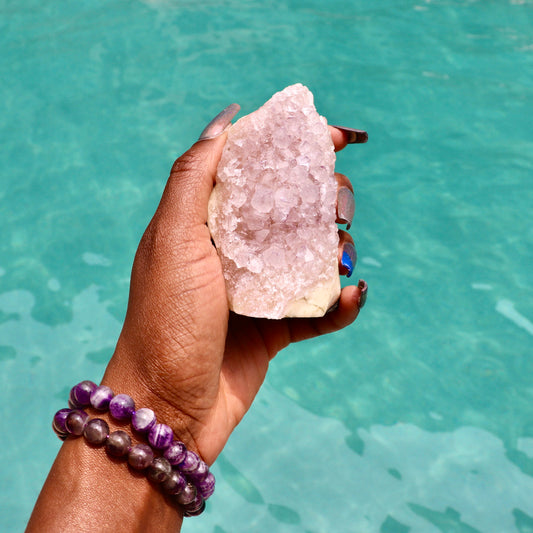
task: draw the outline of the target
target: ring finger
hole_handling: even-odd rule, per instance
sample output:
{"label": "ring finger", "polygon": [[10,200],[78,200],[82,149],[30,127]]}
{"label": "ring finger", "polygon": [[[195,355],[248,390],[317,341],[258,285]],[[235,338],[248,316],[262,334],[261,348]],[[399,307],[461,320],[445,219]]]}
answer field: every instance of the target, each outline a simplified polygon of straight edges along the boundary
{"label": "ring finger", "polygon": [[353,239],[350,234],[342,230],[339,230],[338,260],[339,268],[339,273],[348,277],[349,278],[352,274],[357,261],[357,254]]}

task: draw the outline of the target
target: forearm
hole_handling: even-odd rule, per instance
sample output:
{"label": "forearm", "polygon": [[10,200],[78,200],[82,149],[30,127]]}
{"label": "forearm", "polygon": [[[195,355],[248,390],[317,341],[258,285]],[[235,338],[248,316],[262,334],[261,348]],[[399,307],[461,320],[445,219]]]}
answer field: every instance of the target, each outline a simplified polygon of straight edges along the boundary
{"label": "forearm", "polygon": [[125,462],[110,459],[103,448],[93,448],[82,438],[69,439],[63,444],[40,495],[27,528],[27,533],[47,531],[53,532],[68,531],[119,531],[138,532],[153,531],[180,531],[182,516],[177,507],[168,502],[160,490],[149,482],[144,475],[133,472]]}

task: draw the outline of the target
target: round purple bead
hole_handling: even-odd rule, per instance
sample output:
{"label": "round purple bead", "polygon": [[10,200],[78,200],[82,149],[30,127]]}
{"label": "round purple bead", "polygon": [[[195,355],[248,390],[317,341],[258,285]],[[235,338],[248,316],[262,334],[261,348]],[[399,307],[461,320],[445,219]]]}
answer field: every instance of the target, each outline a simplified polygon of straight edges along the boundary
{"label": "round purple bead", "polygon": [[134,412],[135,406],[133,399],[129,396],[125,394],[118,394],[110,401],[109,405],[109,409],[111,416],[117,420],[129,420]]}
{"label": "round purple bead", "polygon": [[167,448],[172,444],[173,440],[173,431],[168,425],[164,424],[155,424],[151,429],[148,435],[148,440],[151,445],[152,446],[157,449],[163,450]]}
{"label": "round purple bead", "polygon": [[93,391],[90,398],[90,402],[92,406],[96,409],[105,411],[109,408],[109,404],[114,395],[113,390],[109,387],[104,385],[100,385]]}
{"label": "round purple bead", "polygon": [[104,444],[109,435],[109,427],[106,421],[102,419],[98,418],[94,418],[87,423],[83,432],[85,439],[91,444],[95,446],[100,446]]}
{"label": "round purple bead", "polygon": [[86,424],[89,417],[87,413],[82,410],[74,409],[67,416],[65,422],[65,427],[69,434],[73,435],[78,436],[82,435]]}
{"label": "round purple bead", "polygon": [[81,382],[76,385],[71,389],[69,398],[69,402],[76,407],[84,407],[90,405],[90,398],[92,393],[97,387],[95,383],[91,381],[87,380]]}
{"label": "round purple bead", "polygon": [[198,464],[195,470],[191,471],[192,472],[187,472],[188,479],[196,485],[200,482],[204,480],[209,472],[209,468],[207,464],[203,460],[199,460]]}
{"label": "round purple bead", "polygon": [[205,501],[200,494],[197,494],[196,498],[190,503],[184,506],[183,505],[184,516],[188,517],[197,516],[203,513],[206,506]]}
{"label": "round purple bead", "polygon": [[139,470],[143,470],[149,466],[154,459],[154,454],[152,449],[148,445],[144,444],[138,444],[132,447],[128,455],[128,462],[133,469]]}
{"label": "round purple bead", "polygon": [[172,472],[172,468],[169,462],[163,457],[156,457],[148,468],[147,473],[147,478],[152,481],[156,483],[161,483],[167,480]]}
{"label": "round purple bead", "polygon": [[176,496],[176,500],[180,505],[185,506],[195,501],[197,494],[197,490],[195,486],[189,483],[188,483],[180,493]]}
{"label": "round purple bead", "polygon": [[197,468],[199,464],[200,460],[199,456],[195,452],[187,450],[184,457],[178,466],[179,470],[186,474],[194,472]]}
{"label": "round purple bead", "polygon": [[215,488],[215,477],[210,471],[205,478],[196,485],[199,492],[200,492],[204,499],[208,499],[213,493]]}
{"label": "round purple bead", "polygon": [[108,436],[107,441],[105,447],[106,451],[110,456],[115,457],[122,457],[128,453],[131,447],[131,440],[128,434],[122,430],[118,430],[113,432]]}
{"label": "round purple bead", "polygon": [[173,441],[168,448],[164,451],[164,457],[169,461],[171,465],[178,465],[184,458],[187,450],[185,446],[182,442],[178,441]]}
{"label": "round purple bead", "polygon": [[141,408],[134,412],[132,416],[131,423],[134,429],[139,432],[144,433],[150,431],[156,423],[156,417],[154,411],[148,408]]}
{"label": "round purple bead", "polygon": [[184,489],[187,484],[187,480],[178,470],[173,470],[167,480],[162,483],[162,487],[164,491],[168,494],[172,495],[176,495],[180,493]]}
{"label": "round purple bead", "polygon": [[58,410],[54,416],[52,426],[54,431],[60,439],[64,440],[68,435],[69,433],[66,428],[65,423],[67,417],[72,410],[68,408]]}

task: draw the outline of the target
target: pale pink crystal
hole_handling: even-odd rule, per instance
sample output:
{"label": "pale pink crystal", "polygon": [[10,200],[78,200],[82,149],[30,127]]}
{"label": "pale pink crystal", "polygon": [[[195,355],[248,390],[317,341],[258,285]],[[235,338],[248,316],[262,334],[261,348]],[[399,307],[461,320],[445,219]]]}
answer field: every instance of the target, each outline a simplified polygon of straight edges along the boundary
{"label": "pale pink crystal", "polygon": [[222,263],[230,308],[237,313],[253,317],[281,318],[285,316],[322,316],[341,294],[337,259],[338,235],[336,223],[336,182],[334,174],[335,153],[325,118],[318,115],[313,103],[313,94],[300,83],[277,93],[257,111],[240,119],[231,127],[217,171],[216,183],[209,204],[208,225]]}

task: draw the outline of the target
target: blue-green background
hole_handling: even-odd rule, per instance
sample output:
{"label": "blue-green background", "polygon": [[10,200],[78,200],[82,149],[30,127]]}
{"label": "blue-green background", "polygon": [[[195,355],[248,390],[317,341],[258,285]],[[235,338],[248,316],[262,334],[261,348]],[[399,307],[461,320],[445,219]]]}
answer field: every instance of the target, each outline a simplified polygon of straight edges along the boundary
{"label": "blue-green background", "polygon": [[355,275],[369,282],[368,302],[356,323],[340,333],[291,347],[274,360],[263,391],[214,468],[219,485],[205,515],[184,525],[185,532],[233,533],[256,532],[346,533],[531,532],[533,528],[533,6],[532,0],[193,0],[100,1],[0,0],[0,476],[0,530],[22,531],[59,443],[49,428],[52,414],[65,404],[69,386],[82,379],[99,380],[114,346],[126,308],[129,273],[136,245],[157,203],[173,160],[190,145],[211,117],[234,100],[248,114],[284,86],[301,81],[313,91],[317,108],[330,122],[369,130],[370,143],[346,148],[338,157],[338,169],[353,180],[358,208],[352,232],[360,255]]}

